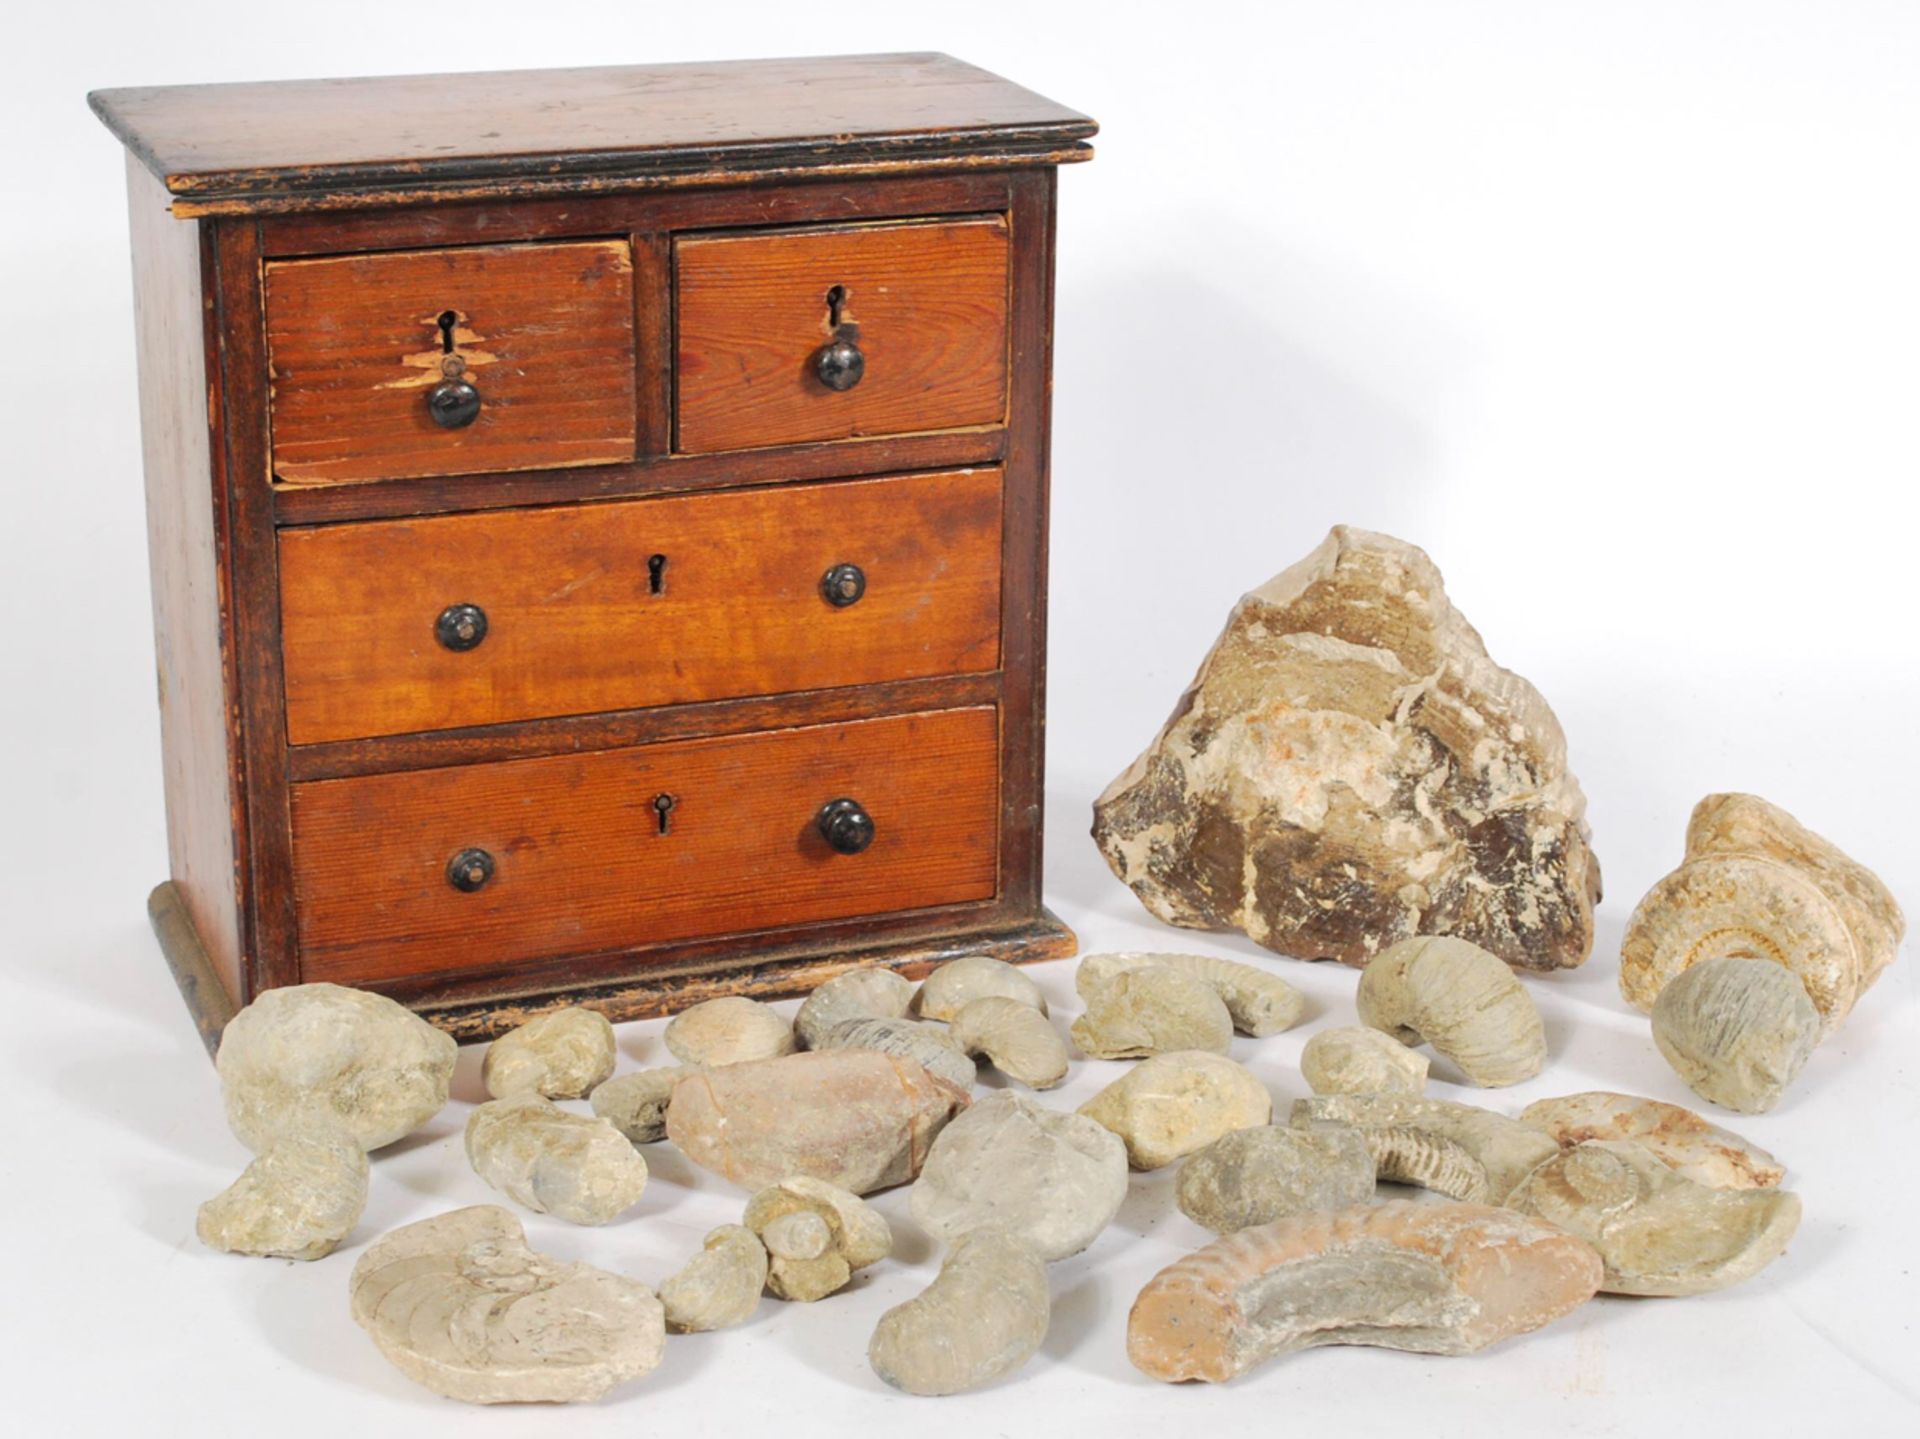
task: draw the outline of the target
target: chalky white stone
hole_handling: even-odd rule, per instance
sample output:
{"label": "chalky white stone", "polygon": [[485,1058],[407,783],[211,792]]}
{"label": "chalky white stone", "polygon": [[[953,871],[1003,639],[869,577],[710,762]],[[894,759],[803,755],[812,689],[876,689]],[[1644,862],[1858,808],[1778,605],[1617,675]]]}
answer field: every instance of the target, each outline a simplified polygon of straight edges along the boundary
{"label": "chalky white stone", "polygon": [[232,1186],[201,1206],[197,1219],[197,1236],[210,1247],[241,1254],[313,1261],[333,1251],[349,1234],[367,1205],[369,1165],[359,1144],[341,1134],[315,1138],[292,1136],[257,1156]]}
{"label": "chalky white stone", "polygon": [[567,1007],[536,1017],[500,1036],[489,1045],[482,1067],[483,1084],[495,1099],[529,1092],[551,1099],[582,1098],[612,1074],[616,1057],[615,1036],[610,1022],[599,1012],[579,1007]]}

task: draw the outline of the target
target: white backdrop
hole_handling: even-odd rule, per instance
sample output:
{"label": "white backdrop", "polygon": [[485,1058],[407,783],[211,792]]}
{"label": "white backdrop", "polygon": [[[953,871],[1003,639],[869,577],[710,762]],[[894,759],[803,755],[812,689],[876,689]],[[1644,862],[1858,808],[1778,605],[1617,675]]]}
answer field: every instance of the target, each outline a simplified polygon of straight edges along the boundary
{"label": "white backdrop", "polygon": [[[1777,1113],[1738,1125],[1788,1162],[1808,1215],[1790,1255],[1743,1289],[1697,1300],[1599,1300],[1556,1328],[1466,1361],[1344,1350],[1295,1355],[1225,1390],[1160,1389],[1129,1369],[1119,1347],[1126,1306],[1147,1275],[1203,1236],[1170,1208],[1167,1175],[1140,1181],[1120,1221],[1088,1255],[1055,1268],[1056,1321],[1044,1353],[1014,1381],[966,1399],[914,1402],[885,1392],[862,1358],[873,1320],[933,1272],[933,1247],[904,1221],[898,1257],[853,1292],[809,1309],[768,1301],[747,1329],[673,1343],[658,1374],[587,1410],[480,1413],[434,1399],[388,1370],[344,1312],[351,1255],[387,1226],[488,1196],[458,1153],[464,1102],[376,1167],[374,1201],[348,1252],[311,1267],[211,1255],[192,1239],[193,1210],[245,1161],[143,921],[143,895],[164,869],[120,150],[84,109],[86,89],[132,84],[928,48],[951,50],[1100,118],[1099,158],[1062,176],[1056,406],[1049,894],[1091,949],[1173,943],[1248,958],[1250,945],[1158,930],[1105,870],[1085,836],[1090,799],[1154,732],[1236,596],[1302,554],[1337,520],[1384,529],[1427,546],[1497,659],[1537,682],[1564,720],[1608,882],[1595,957],[1581,972],[1536,983],[1556,1058],[1498,1107],[1596,1084],[1688,1100],[1612,987],[1619,932],[1635,898],[1676,860],[1691,803],[1717,787],[1761,791],[1874,866],[1917,906],[1913,528],[1920,519],[1920,6],[1831,0],[1632,3],[896,4],[328,4],[40,5],[9,17],[0,407],[9,444],[0,571],[0,910],[8,1127],[0,1198],[12,1251],[0,1362],[18,1431],[277,1432],[704,1433],[910,1428],[916,1433],[1157,1432],[1181,1423],[1334,1424],[1351,1433],[1657,1433],[1683,1424],[1767,1434],[1845,1417],[1854,1434],[1909,1433],[1920,1414],[1920,1245],[1909,1212],[1920,1175],[1920,1008],[1910,955],[1889,972]],[[603,1231],[532,1222],[536,1243],[658,1281],[740,1200],[658,1149],[655,1184],[634,1214]],[[1315,997],[1307,1027],[1235,1050],[1289,1103],[1304,1035],[1351,1018],[1351,973],[1272,961]],[[623,1029],[623,1067],[661,1059],[657,1024]],[[1117,1068],[1085,1063],[1052,1102],[1078,1104]],[[1039,971],[1064,1021],[1075,1011],[1068,963]]]}

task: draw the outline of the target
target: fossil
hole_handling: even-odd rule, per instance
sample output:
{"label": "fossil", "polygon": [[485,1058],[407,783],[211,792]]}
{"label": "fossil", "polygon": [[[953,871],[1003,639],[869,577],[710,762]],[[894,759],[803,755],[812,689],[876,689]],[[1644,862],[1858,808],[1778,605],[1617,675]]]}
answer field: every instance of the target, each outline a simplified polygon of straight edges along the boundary
{"label": "fossil", "polygon": [[1652,1009],[1652,1032],[1658,1049],[1683,1080],[1702,1098],[1744,1113],[1761,1113],[1772,1109],[1801,1070],[1819,1039],[1820,1016],[1796,974],[1781,965],[1762,959],[1718,958],[1693,964],[1663,987]]}
{"label": "fossil", "polygon": [[648,1144],[666,1139],[666,1111],[674,1086],[684,1077],[696,1071],[697,1066],[663,1066],[622,1075],[597,1086],[591,1094],[591,1105],[596,1115],[611,1122],[633,1144]]}
{"label": "fossil", "polygon": [[1875,875],[1776,806],[1749,794],[1714,794],[1702,799],[1690,816],[1683,863],[1649,890],[1631,916],[1622,943],[1619,983],[1623,996],[1638,1009],[1650,1011],[1663,988],[1687,967],[1715,958],[1758,958],[1784,966],[1799,978],[1820,1016],[1822,1037],[1832,1032],[1892,960],[1904,933],[1904,917],[1888,889]]}
{"label": "fossil", "polygon": [[215,1249],[242,1254],[304,1260],[320,1259],[344,1241],[363,1212],[367,1201],[369,1168],[365,1153],[351,1138],[337,1134],[316,1137],[293,1136],[259,1154],[228,1189],[200,1206],[196,1230],[202,1242]]}
{"label": "fossil", "polygon": [[1586,1140],[1634,1140],[1684,1177],[1712,1187],[1740,1189],[1776,1187],[1784,1177],[1784,1170],[1770,1153],[1683,1107],[1652,1099],[1597,1091],[1538,1101],[1521,1112],[1520,1121],[1543,1130],[1565,1148]]}
{"label": "fossil", "polygon": [[608,1120],[571,1113],[531,1093],[479,1105],[469,1117],[464,1140],[470,1164],[482,1180],[531,1210],[586,1225],[604,1224],[637,1203],[647,1183],[648,1167],[636,1149]]}
{"label": "fossil", "polygon": [[970,1091],[978,1076],[975,1062],[952,1034],[941,1025],[904,1018],[870,1018],[847,1021],[835,1027],[814,1048],[818,1050],[865,1049],[909,1059],[962,1090]]}
{"label": "fossil", "polygon": [[1376,1029],[1360,1026],[1327,1029],[1312,1036],[1304,1046],[1300,1062],[1303,1076],[1315,1094],[1423,1094],[1430,1064],[1425,1056]]}
{"label": "fossil", "polygon": [[1783,1253],[1798,1225],[1802,1207],[1797,1195],[1778,1189],[1718,1189],[1687,1179],[1636,1142],[1587,1141],[1561,1152],[1533,1172],[1508,1198],[1507,1205],[1545,1220],[1593,1245],[1605,1263],[1604,1292],[1639,1295],[1691,1295],[1725,1288],[1751,1277]]}
{"label": "fossil", "polygon": [[1425,1043],[1452,1061],[1469,1082],[1480,1087],[1503,1087],[1538,1075],[1547,1055],[1544,1027],[1532,999],[1505,963],[1487,951],[1462,939],[1422,936],[1395,944],[1377,956],[1361,975],[1355,998],[1360,1021],[1410,1046]]}
{"label": "fossil", "polygon": [[1000,997],[1015,1000],[1045,1015],[1049,1010],[1037,983],[1015,966],[987,956],[968,956],[942,964],[927,977],[913,999],[914,1012],[924,1018],[951,1022],[967,1004],[979,998]]}
{"label": "fossil", "polygon": [[611,1075],[617,1054],[611,1023],[599,1012],[579,1007],[567,1007],[534,1018],[492,1041],[483,1060],[482,1080],[489,1094],[498,1099],[529,1091],[550,1099],[583,1098]]}
{"label": "fossil", "polygon": [[1256,1077],[1232,1060],[1213,1053],[1193,1051],[1159,1055],[1147,1059],[1081,1106],[1078,1111],[1117,1134],[1126,1146],[1130,1167],[1139,1170],[1156,1169],[1196,1151],[1234,1130],[1267,1124],[1271,1117],[1271,1096]]}
{"label": "fossil", "polygon": [[667,1025],[663,1036],[669,1052],[684,1065],[708,1067],[780,1057],[796,1050],[796,1040],[792,1024],[771,1007],[751,998],[737,995],[718,998],[696,1004],[676,1015]]}
{"label": "fossil", "polygon": [[1006,996],[988,996],[971,1001],[953,1019],[950,1036],[966,1054],[984,1056],[995,1068],[1020,1083],[1036,1089],[1050,1089],[1063,1081],[1068,1071],[1069,1058],[1066,1044],[1043,1012]]}
{"label": "fossil", "polygon": [[793,1027],[801,1048],[817,1048],[836,1027],[851,1020],[869,1018],[900,1018],[907,1015],[914,997],[914,985],[894,971],[868,967],[848,970],[814,989],[799,1009]]}
{"label": "fossil", "polygon": [[1124,971],[1088,988],[1086,1012],[1071,1024],[1072,1039],[1087,1056],[1104,1059],[1134,1058],[1172,1052],[1202,1050],[1225,1055],[1233,1033],[1231,1016],[1215,989],[1192,975],[1170,968],[1150,966]]}
{"label": "fossil", "polygon": [[1113,1219],[1126,1195],[1129,1168],[1124,1144],[1104,1126],[1082,1115],[1053,1110],[1023,1096],[1003,1090],[983,1098],[947,1125],[934,1143],[909,1199],[912,1216],[928,1231],[948,1241],[977,1228],[992,1227],[1008,1231],[1049,1263],[1084,1251]]}
{"label": "fossil", "polygon": [[1478,634],[1448,601],[1439,572],[1422,550],[1396,539],[1342,526],[1304,559],[1241,600],[1159,735],[1094,803],[1094,837],[1111,867],[1155,917],[1190,929],[1241,929],[1255,942],[1285,955],[1364,965],[1385,946],[1419,934],[1457,935],[1518,966],[1547,970],[1582,964],[1591,949],[1600,870],[1589,848],[1584,797],[1567,766],[1566,741],[1551,708],[1529,683],[1492,662]]}
{"label": "fossil", "polygon": [[762,1241],[770,1258],[765,1285],[778,1297],[797,1302],[815,1302],[847,1286],[853,1273],[879,1261],[891,1251],[893,1237],[883,1216],[856,1195],[831,1183],[801,1176],[784,1180],[755,1193],[745,1212],[745,1226]]}
{"label": "fossil", "polygon": [[455,1041],[394,1001],[373,993],[322,983],[269,989],[240,1011],[225,1027],[216,1061],[230,1127],[243,1144],[258,1154],[289,1137],[345,1133],[365,1150],[377,1149],[412,1132],[440,1111],[447,1101],[456,1054]]}
{"label": "fossil", "polygon": [[702,1249],[677,1273],[662,1284],[658,1292],[668,1330],[677,1333],[712,1331],[745,1322],[757,1307],[768,1273],[768,1255],[759,1238],[743,1225],[724,1225],[709,1232]]}
{"label": "fossil", "polygon": [[1267,1037],[1292,1027],[1304,1013],[1305,999],[1301,993],[1276,975],[1248,964],[1197,954],[1145,952],[1119,952],[1090,955],[1081,960],[1075,980],[1083,999],[1117,974],[1154,965],[1174,970],[1204,982],[1219,995],[1237,1032],[1254,1037]]}
{"label": "fossil", "polygon": [[1128,1356],[1142,1372],[1164,1381],[1225,1381],[1275,1357],[1320,1344],[1364,1344],[1434,1354],[1468,1354],[1558,1319],[1592,1297],[1602,1278],[1602,1264],[1590,1245],[1536,1219],[1509,1210],[1469,1204],[1397,1202],[1292,1217],[1230,1234],[1164,1269],[1143,1288],[1128,1317]]}
{"label": "fossil", "polygon": [[1372,1201],[1375,1185],[1375,1161],[1360,1130],[1334,1126],[1310,1130],[1265,1125],[1231,1131],[1185,1159],[1176,1180],[1176,1201],[1183,1215],[1219,1235],[1318,1210],[1338,1210]]}
{"label": "fossil", "polygon": [[667,1112],[667,1134],[691,1161],[748,1189],[758,1189],[795,1175],[815,1176],[860,1195],[912,1180],[942,1125],[968,1105],[968,1095],[911,1061],[869,1050],[837,1050],[801,1053],[696,1072],[676,1084]]}
{"label": "fossil", "polygon": [[918,1296],[884,1313],[869,1343],[868,1359],[877,1376],[893,1387],[917,1395],[947,1395],[977,1388],[1017,1371],[1040,1348],[1050,1323],[1051,1305],[1045,1262],[1021,1241],[992,1228],[967,1232],[954,1241],[935,1280]]}
{"label": "fossil", "polygon": [[[1290,1118],[1294,1127],[1309,1128],[1325,1124],[1350,1125],[1368,1131],[1416,1130],[1452,1144],[1478,1164],[1484,1175],[1490,1200],[1498,1204],[1530,1171],[1559,1152],[1559,1144],[1538,1129],[1482,1108],[1442,1100],[1394,1095],[1326,1095],[1295,1101]],[[1391,1142],[1404,1145],[1407,1140],[1399,1138]]]}
{"label": "fossil", "polygon": [[1359,1131],[1373,1159],[1377,1180],[1418,1186],[1467,1203],[1488,1203],[1492,1197],[1485,1167],[1459,1142],[1413,1126],[1386,1126]]}
{"label": "fossil", "polygon": [[491,1205],[461,1209],[395,1230],[372,1245],[355,1264],[350,1283],[352,1316],[400,1371],[439,1395],[472,1403],[589,1401],[657,1366],[664,1346],[663,1306],[645,1285],[586,1265],[559,1261],[529,1249],[521,1225],[507,1210]]}

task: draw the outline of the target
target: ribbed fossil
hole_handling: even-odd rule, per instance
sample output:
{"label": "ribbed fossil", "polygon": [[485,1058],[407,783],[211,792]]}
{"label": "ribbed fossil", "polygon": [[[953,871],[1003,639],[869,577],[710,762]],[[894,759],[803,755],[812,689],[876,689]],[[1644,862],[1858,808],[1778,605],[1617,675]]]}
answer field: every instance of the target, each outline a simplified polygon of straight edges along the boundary
{"label": "ribbed fossil", "polygon": [[797,1044],[792,1024],[770,1006],[748,997],[735,995],[704,1001],[681,1012],[668,1023],[663,1036],[667,1049],[681,1064],[709,1067],[774,1058],[794,1052]]}
{"label": "ribbed fossil", "polygon": [[1085,956],[1076,971],[1076,986],[1084,999],[1117,974],[1152,966],[1174,970],[1206,983],[1221,999],[1237,1032],[1255,1037],[1267,1037],[1292,1027],[1304,1013],[1306,999],[1300,992],[1277,976],[1249,964],[1199,954],[1146,952],[1115,952]]}
{"label": "ribbed fossil", "polygon": [[1491,1202],[1503,1203],[1507,1194],[1537,1166],[1559,1153],[1559,1144],[1538,1129],[1482,1108],[1441,1100],[1392,1095],[1329,1095],[1297,1100],[1290,1115],[1293,1126],[1350,1125],[1369,1132],[1416,1130],[1453,1144],[1481,1167]]}
{"label": "ribbed fossil", "polygon": [[586,1265],[557,1261],[528,1249],[521,1225],[507,1210],[478,1205],[405,1226],[378,1240],[356,1262],[350,1283],[352,1315],[400,1372],[436,1393],[470,1403],[589,1401],[657,1366],[664,1346],[663,1306],[645,1285]]}
{"label": "ribbed fossil", "polygon": [[609,1121],[633,1144],[650,1144],[666,1139],[666,1111],[674,1087],[682,1078],[697,1071],[697,1066],[664,1066],[621,1075],[597,1086],[591,1094],[591,1105],[596,1115]]}
{"label": "ribbed fossil", "polygon": [[977,1080],[977,1067],[968,1053],[950,1032],[939,1024],[904,1018],[872,1018],[847,1021],[835,1027],[813,1048],[818,1050],[867,1049],[911,1060],[962,1090],[970,1090]]}
{"label": "ribbed fossil", "polygon": [[984,1097],[942,1129],[910,1194],[910,1210],[916,1221],[933,1234],[949,1240],[975,1229],[994,1226],[1015,1235],[1049,1263],[1084,1251],[1113,1219],[1127,1193],[1128,1165],[1124,1143],[1100,1124],[1082,1115],[1053,1110],[1015,1093],[1003,1091]]}
{"label": "ribbed fossil", "polygon": [[1045,1015],[1049,1011],[1038,985],[1016,966],[987,956],[966,956],[938,966],[921,985],[913,1001],[914,1012],[923,1018],[950,1022],[969,1002],[986,997],[1001,997],[1015,1000]]}
{"label": "ribbed fossil", "polygon": [[1246,1069],[1226,1057],[1206,1052],[1180,1052],[1150,1057],[1082,1105],[1078,1111],[1117,1134],[1126,1146],[1131,1168],[1150,1171],[1199,1150],[1230,1131],[1269,1123],[1272,1100],[1264,1085]]}
{"label": "ribbed fossil", "polygon": [[1264,1125],[1230,1132],[1185,1159],[1176,1180],[1176,1202],[1183,1215],[1219,1235],[1318,1210],[1338,1210],[1371,1202],[1375,1186],[1375,1160],[1361,1131],[1333,1126],[1312,1130]]}
{"label": "ribbed fossil", "polygon": [[1782,1254],[1798,1226],[1802,1210],[1798,1196],[1779,1189],[1718,1189],[1692,1182],[1631,1140],[1581,1142],[1541,1165],[1507,1198],[1508,1205],[1549,1222],[1593,1245],[1605,1263],[1604,1291],[1638,1295],[1688,1295],[1723,1289],[1750,1277]]}
{"label": "ribbed fossil", "polygon": [[801,1048],[814,1049],[840,1024],[862,1018],[899,1018],[907,1015],[916,991],[912,983],[893,971],[869,967],[848,970],[814,989],[799,1009],[793,1027]]}
{"label": "ribbed fossil", "polygon": [[568,1112],[532,1093],[482,1104],[470,1115],[464,1140],[469,1161],[482,1180],[532,1210],[585,1225],[604,1224],[639,1201],[648,1180],[647,1164],[630,1142],[607,1120]]}
{"label": "ribbed fossil", "polygon": [[950,1036],[965,1054],[981,1056],[1005,1075],[1031,1088],[1045,1090],[1059,1085],[1068,1074],[1069,1058],[1066,1044],[1044,1012],[1006,996],[989,996],[972,1000],[954,1016]]}
{"label": "ribbed fossil", "polygon": [[599,1012],[580,1007],[566,1007],[531,1019],[490,1043],[481,1068],[484,1086],[494,1099],[531,1092],[550,1099],[571,1099],[587,1095],[613,1072],[617,1052],[611,1023]]}
{"label": "ribbed fossil", "polygon": [[1090,1057],[1105,1059],[1135,1058],[1174,1052],[1201,1050],[1225,1055],[1233,1035],[1232,1017],[1214,987],[1191,975],[1159,965],[1127,970],[1083,988],[1087,1011],[1071,1023],[1072,1040]]}
{"label": "ribbed fossil", "polygon": [[1022,1242],[996,1229],[977,1229],[954,1241],[935,1280],[921,1294],[883,1314],[868,1346],[869,1361],[876,1374],[892,1387],[921,1396],[947,1395],[981,1387],[1017,1370],[1041,1347],[1050,1322],[1051,1304],[1045,1263]]}
{"label": "ribbed fossil", "polygon": [[709,1232],[702,1249],[678,1272],[662,1284],[657,1295],[664,1309],[666,1326],[672,1333],[708,1332],[745,1322],[757,1307],[768,1273],[768,1254],[758,1237],[744,1225],[724,1225]]}
{"label": "ribbed fossil", "polygon": [[1681,1078],[1701,1097],[1743,1113],[1762,1113],[1772,1109],[1806,1063],[1819,1039],[1819,1015],[1797,976],[1786,967],[1761,959],[1715,958],[1692,965],[1665,985],[1654,1004],[1650,1024],[1657,1047]]}
{"label": "ribbed fossil", "polygon": [[746,1207],[744,1223],[765,1247],[769,1260],[765,1286],[778,1297],[795,1302],[814,1302],[843,1289],[854,1273],[886,1257],[892,1246],[891,1230],[879,1212],[849,1191],[820,1180],[800,1176],[781,1181],[756,1193]]}
{"label": "ribbed fossil", "polygon": [[344,1134],[315,1137],[293,1136],[257,1156],[229,1188],[200,1207],[197,1218],[197,1236],[208,1246],[233,1253],[303,1260],[321,1259],[344,1241],[363,1212],[367,1201],[369,1166],[363,1149]]}
{"label": "ribbed fossil", "polygon": [[1661,1101],[1596,1090],[1537,1102],[1523,1110],[1519,1121],[1543,1130],[1565,1148],[1590,1140],[1630,1140],[1638,1143],[1682,1176],[1710,1187],[1740,1189],[1777,1187],[1785,1171],[1772,1155],[1733,1132],[1712,1124],[1691,1110]]}
{"label": "ribbed fossil", "polygon": [[1277,1356],[1322,1344],[1364,1344],[1434,1354],[1466,1354],[1548,1323],[1591,1299],[1602,1277],[1602,1264],[1590,1245],[1538,1220],[1508,1210],[1468,1204],[1397,1202],[1293,1217],[1231,1234],[1164,1269],[1141,1292],[1128,1316],[1128,1355],[1137,1368],[1158,1380],[1222,1382]]}
{"label": "ribbed fossil", "polygon": [[1424,1092],[1430,1066],[1427,1057],[1379,1030],[1358,1025],[1322,1031],[1312,1036],[1301,1051],[1301,1073],[1315,1094],[1359,1094],[1400,1093],[1418,1095]]}
{"label": "ribbed fossil", "polygon": [[1408,1045],[1428,1044],[1452,1061],[1471,1084],[1499,1088],[1533,1077],[1543,1067],[1547,1052],[1543,1025],[1532,999],[1504,962],[1485,950],[1458,938],[1421,936],[1392,946],[1377,956],[1362,973],[1355,996],[1360,1021]]}
{"label": "ribbed fossil", "polygon": [[1894,957],[1904,931],[1904,917],[1889,890],[1874,874],[1776,806],[1749,794],[1714,794],[1702,799],[1690,816],[1684,861],[1650,890],[1631,916],[1622,943],[1619,983],[1623,996],[1637,1008],[1649,1012],[1664,986],[1689,966],[1714,958],[1760,958],[1783,966],[1799,977],[1821,1018],[1821,1035],[1831,1034]]}
{"label": "ribbed fossil", "polygon": [[1376,1179],[1385,1182],[1396,1182],[1424,1188],[1465,1203],[1488,1203],[1492,1197],[1484,1166],[1459,1142],[1412,1126],[1391,1126],[1359,1130],[1374,1162]]}

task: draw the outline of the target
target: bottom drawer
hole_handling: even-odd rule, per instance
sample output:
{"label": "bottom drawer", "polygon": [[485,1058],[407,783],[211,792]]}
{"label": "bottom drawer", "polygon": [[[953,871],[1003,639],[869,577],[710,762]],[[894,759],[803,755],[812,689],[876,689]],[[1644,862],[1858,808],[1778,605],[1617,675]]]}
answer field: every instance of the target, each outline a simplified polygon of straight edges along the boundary
{"label": "bottom drawer", "polygon": [[[293,855],[302,980],[363,983],[451,971],[490,970],[523,962],[992,898],[996,891],[999,807],[997,710],[981,707],[571,755],[301,783],[292,790]],[[835,849],[817,821],[824,805],[851,798],[872,821],[870,844],[851,854]],[[843,821],[839,836],[850,848],[862,834],[858,817]]]}

